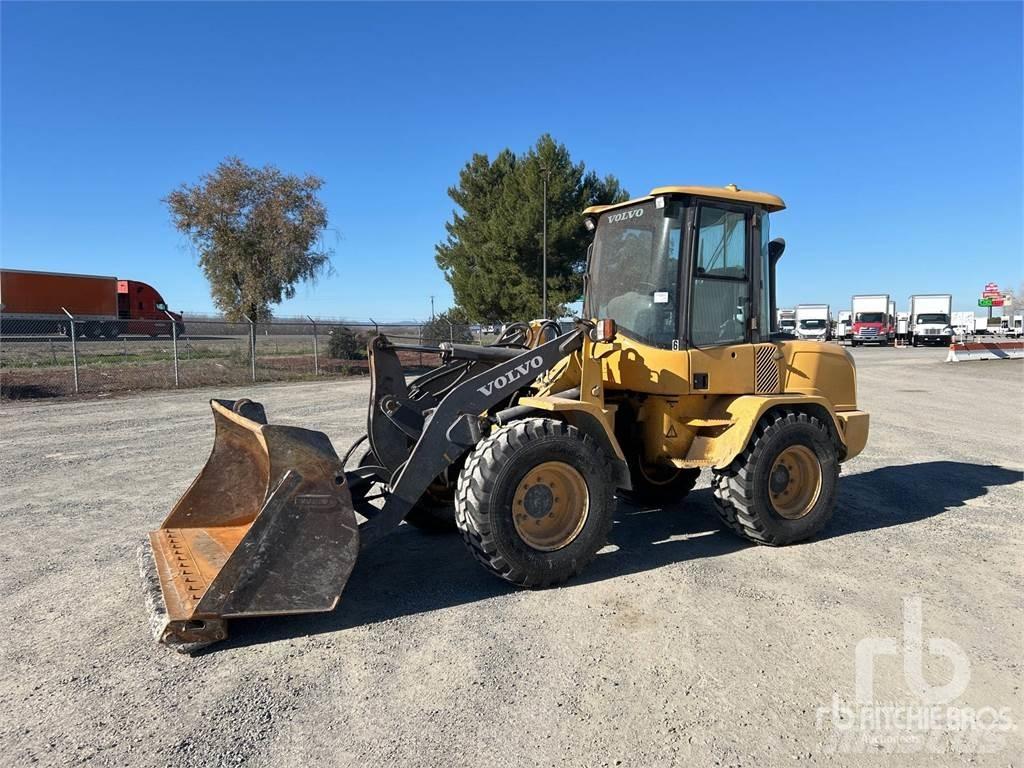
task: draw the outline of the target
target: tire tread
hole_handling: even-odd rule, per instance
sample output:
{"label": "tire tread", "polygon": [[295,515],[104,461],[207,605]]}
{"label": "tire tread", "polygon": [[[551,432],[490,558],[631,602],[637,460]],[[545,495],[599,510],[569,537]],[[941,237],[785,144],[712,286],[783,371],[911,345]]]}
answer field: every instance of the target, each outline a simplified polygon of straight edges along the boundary
{"label": "tire tread", "polygon": [[[578,574],[596,555],[596,551],[583,560],[573,560],[571,568],[543,575],[529,572],[510,563],[500,555],[497,542],[486,515],[479,513],[488,505],[499,471],[515,452],[529,444],[549,438],[561,437],[580,440],[602,457],[606,466],[605,477],[612,477],[611,466],[604,454],[589,436],[572,426],[558,420],[541,418],[526,418],[501,427],[479,443],[467,458],[457,484],[455,499],[455,522],[468,549],[485,568],[506,581],[527,588],[543,588],[557,585]],[[606,541],[611,528],[613,516],[609,514],[602,517],[604,530],[599,532],[601,541]]]}

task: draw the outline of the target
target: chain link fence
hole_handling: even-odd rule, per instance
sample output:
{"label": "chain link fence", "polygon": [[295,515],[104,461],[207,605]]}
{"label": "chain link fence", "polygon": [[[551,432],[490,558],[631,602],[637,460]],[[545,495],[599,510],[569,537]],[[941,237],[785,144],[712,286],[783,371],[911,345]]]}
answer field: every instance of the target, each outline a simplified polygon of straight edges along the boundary
{"label": "chain link fence", "polygon": [[[216,316],[183,313],[179,322],[155,320],[25,319],[0,316],[0,396],[4,399],[46,398],[79,394],[90,395],[145,390],[314,379],[367,374],[366,344],[375,335],[382,332],[395,342],[416,345],[436,345],[439,341],[486,342],[488,328],[478,325],[451,325],[438,330],[437,323],[408,323],[394,324],[306,318],[284,318],[262,323],[232,322]],[[411,373],[438,365],[438,356],[427,352],[403,349],[398,356]]]}

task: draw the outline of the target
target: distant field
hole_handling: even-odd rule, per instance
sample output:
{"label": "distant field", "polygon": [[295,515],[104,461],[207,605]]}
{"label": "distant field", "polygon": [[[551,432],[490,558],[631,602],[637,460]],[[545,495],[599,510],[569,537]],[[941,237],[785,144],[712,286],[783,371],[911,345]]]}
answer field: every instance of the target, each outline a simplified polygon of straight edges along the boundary
{"label": "distant field", "polygon": [[[83,395],[174,388],[174,353],[172,341],[166,338],[125,337],[114,340],[78,340],[76,344],[79,363],[79,390]],[[58,397],[75,393],[71,343],[65,336],[39,339],[5,339],[0,342],[0,398],[11,399]],[[256,336],[256,377],[258,381],[314,380],[318,367],[321,376],[357,376],[367,373],[368,361],[331,359],[327,356],[329,337],[321,334],[317,339],[318,366],[314,364],[313,337],[309,335],[282,334]],[[252,375],[248,336],[188,336],[178,340],[178,378],[180,387],[251,383]],[[438,357],[427,353],[401,351],[399,356],[404,366],[412,369],[436,366]]]}

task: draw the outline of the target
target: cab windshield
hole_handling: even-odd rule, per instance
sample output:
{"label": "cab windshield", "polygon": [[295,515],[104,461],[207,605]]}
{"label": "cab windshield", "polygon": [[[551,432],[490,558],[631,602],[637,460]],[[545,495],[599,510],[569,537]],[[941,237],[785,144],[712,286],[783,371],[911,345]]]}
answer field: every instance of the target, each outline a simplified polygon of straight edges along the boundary
{"label": "cab windshield", "polygon": [[947,315],[942,313],[922,313],[917,316],[917,323],[922,324],[940,324],[945,325],[949,323],[949,319]]}
{"label": "cab windshield", "polygon": [[589,270],[589,284],[587,314],[592,318],[614,319],[620,332],[640,342],[664,348],[671,348],[673,340],[677,339],[679,298],[678,293],[683,205],[679,202],[667,201],[660,209],[653,200],[639,205],[602,212],[599,218]]}
{"label": "cab windshield", "polygon": [[861,323],[883,323],[883,313],[879,312],[861,312],[856,314],[855,321]]}
{"label": "cab windshield", "polygon": [[825,329],[826,321],[823,319],[802,319],[800,322],[800,328],[807,330]]}

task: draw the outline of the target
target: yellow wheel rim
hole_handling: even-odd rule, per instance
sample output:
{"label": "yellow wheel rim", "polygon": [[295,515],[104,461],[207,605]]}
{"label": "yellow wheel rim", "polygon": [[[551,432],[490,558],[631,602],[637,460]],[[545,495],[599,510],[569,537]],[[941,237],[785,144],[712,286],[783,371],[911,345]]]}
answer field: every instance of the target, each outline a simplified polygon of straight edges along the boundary
{"label": "yellow wheel rim", "polygon": [[769,494],[773,508],[782,517],[788,519],[799,519],[809,513],[816,503],[820,493],[822,482],[822,474],[820,464],[812,450],[802,445],[793,445],[783,450],[774,461],[768,478]]}
{"label": "yellow wheel rim", "polygon": [[554,551],[567,546],[577,537],[585,525],[589,511],[589,494],[585,480],[577,470],[566,463],[554,461],[541,464],[528,471],[516,488],[513,500],[513,519],[516,532],[527,545],[539,551]]}

